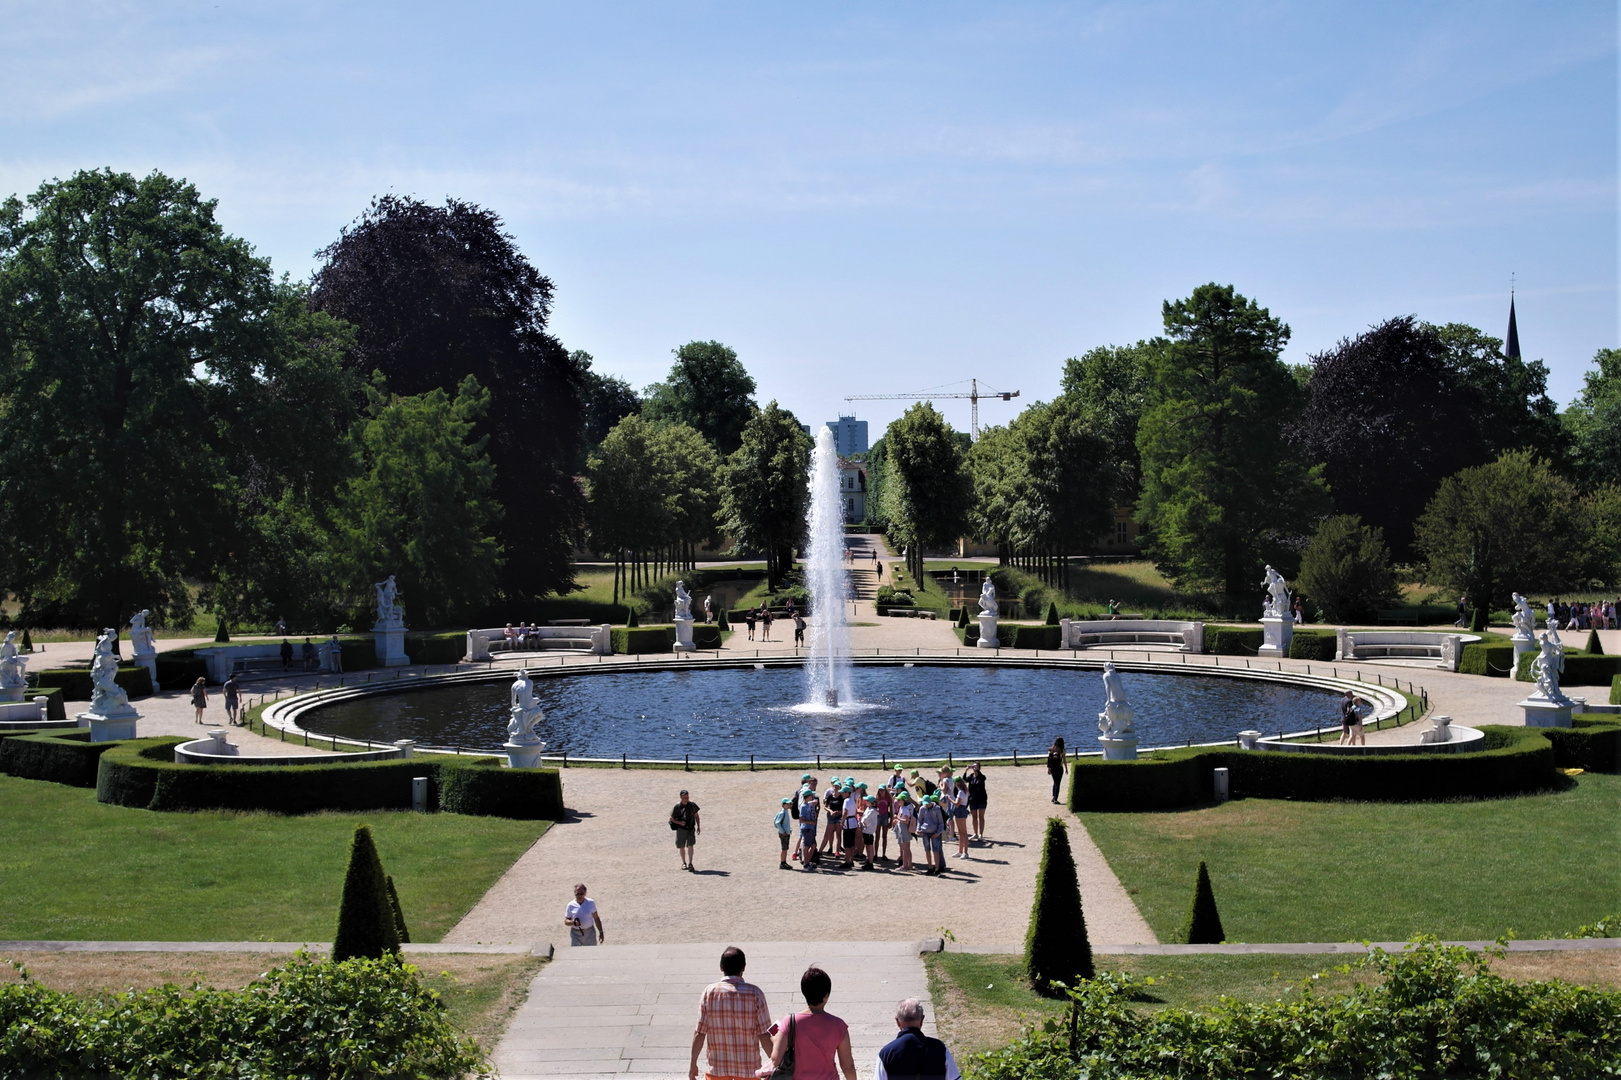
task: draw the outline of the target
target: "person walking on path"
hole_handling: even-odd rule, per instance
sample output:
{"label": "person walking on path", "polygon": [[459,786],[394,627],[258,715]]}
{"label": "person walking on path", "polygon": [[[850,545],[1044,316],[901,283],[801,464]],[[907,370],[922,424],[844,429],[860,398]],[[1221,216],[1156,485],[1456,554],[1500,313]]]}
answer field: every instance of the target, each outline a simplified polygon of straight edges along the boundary
{"label": "person walking on path", "polygon": [[581,883],[574,886],[574,901],[566,906],[564,925],[569,928],[570,946],[594,946],[605,941],[605,932],[595,901],[588,898],[586,885]]}
{"label": "person walking on path", "polygon": [[288,670],[292,661],[294,654],[294,648],[288,639],[284,638],[279,650],[280,657],[283,667],[284,672]]}
{"label": "person walking on path", "polygon": [[794,628],[794,642],[796,646],[803,645],[806,626],[806,622],[802,615],[797,613],[793,616]]}
{"label": "person walking on path", "polygon": [[779,869],[786,870],[791,869],[788,859],[793,820],[793,815],[789,809],[795,804],[792,798],[785,797],[780,800],[779,810],[772,822],[779,836],[780,848]]}
{"label": "person walking on path", "polygon": [[1067,767],[1065,743],[1063,737],[1058,737],[1054,741],[1049,750],[1047,757],[1047,771],[1052,780],[1052,792],[1051,801],[1056,805],[1059,801],[1059,796],[1062,780]]}
{"label": "person walking on path", "polygon": [[192,686],[190,695],[191,703],[195,710],[196,724],[204,724],[204,712],[208,704],[207,696],[206,681],[205,677],[199,677]]}
{"label": "person walking on path", "polygon": [[968,789],[968,805],[972,822],[971,834],[974,840],[984,841],[985,813],[987,806],[986,779],[980,763],[976,761],[965,775],[964,780]]}
{"label": "person walking on path", "polygon": [[899,1035],[878,1052],[873,1080],[961,1080],[961,1073],[951,1052],[941,1040],[924,1035],[921,1029],[924,1018],[923,1005],[916,999],[905,999],[898,1004],[895,1017]]}
{"label": "person walking on path", "polygon": [[672,810],[669,821],[671,829],[675,832],[675,842],[685,870],[694,871],[693,854],[696,836],[702,832],[698,804],[691,802],[689,792],[683,788],[679,794],[679,801]]}
{"label": "person walking on path", "polygon": [[751,608],[746,611],[745,616],[745,620],[747,631],[747,641],[755,641],[756,619],[756,610]]}
{"label": "person walking on path", "polygon": [[762,606],[761,613],[761,641],[770,641],[771,628],[773,620],[773,616],[769,607]]}
{"label": "person walking on path", "polygon": [[751,1080],[756,1077],[762,1055],[771,1056],[773,1025],[765,995],[758,987],[743,980],[747,960],[742,950],[729,946],[721,953],[720,966],[723,979],[706,988],[700,1002],[700,1014],[692,1040],[688,1080],[698,1080],[700,1051],[706,1055],[705,1075],[711,1080]]}
{"label": "person walking on path", "polygon": [[1347,690],[1342,698],[1341,707],[1342,733],[1339,745],[1348,745],[1365,744],[1365,736],[1363,730],[1363,716],[1360,707],[1363,703],[1352,690]]}
{"label": "person walking on path", "polygon": [[318,666],[317,649],[310,638],[306,636],[301,647],[302,662],[304,670],[312,670]]}
{"label": "person walking on path", "polygon": [[793,1070],[794,1080],[838,1080],[841,1071],[844,1080],[857,1080],[848,1026],[845,1021],[824,1011],[831,992],[831,979],[820,967],[812,966],[803,973],[800,983],[801,992],[808,1006],[807,1011],[786,1016],[778,1028],[769,1066],[759,1069],[758,1076],[767,1078],[783,1063],[791,1047],[794,1055]]}
{"label": "person walking on path", "polygon": [[227,679],[222,689],[225,709],[228,722],[231,726],[239,726],[240,718],[240,687],[233,672]]}

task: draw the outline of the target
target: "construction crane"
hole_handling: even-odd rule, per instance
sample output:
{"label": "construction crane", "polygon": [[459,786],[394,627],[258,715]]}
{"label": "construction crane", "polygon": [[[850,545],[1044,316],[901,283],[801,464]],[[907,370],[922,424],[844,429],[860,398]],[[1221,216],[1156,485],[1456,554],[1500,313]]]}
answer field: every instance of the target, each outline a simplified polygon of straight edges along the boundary
{"label": "construction crane", "polygon": [[[1006,401],[1019,396],[1019,391],[1002,392],[988,386],[985,393],[981,393],[977,379],[970,379],[970,391],[966,393],[955,392],[947,393],[935,390],[909,394],[891,394],[851,395],[844,398],[846,402],[861,400],[927,400],[949,398],[967,398],[971,404],[971,440],[977,442],[979,438],[978,409],[980,397],[997,398]],[[945,384],[951,386],[961,383]]]}

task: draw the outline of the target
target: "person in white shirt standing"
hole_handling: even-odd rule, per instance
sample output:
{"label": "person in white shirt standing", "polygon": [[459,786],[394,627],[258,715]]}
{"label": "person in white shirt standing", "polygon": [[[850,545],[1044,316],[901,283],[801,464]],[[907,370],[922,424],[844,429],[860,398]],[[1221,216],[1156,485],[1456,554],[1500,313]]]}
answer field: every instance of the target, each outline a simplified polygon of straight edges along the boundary
{"label": "person in white shirt standing", "polygon": [[574,902],[567,905],[564,923],[569,929],[571,946],[592,946],[605,942],[605,932],[595,901],[588,898],[586,886],[582,882],[574,887]]}

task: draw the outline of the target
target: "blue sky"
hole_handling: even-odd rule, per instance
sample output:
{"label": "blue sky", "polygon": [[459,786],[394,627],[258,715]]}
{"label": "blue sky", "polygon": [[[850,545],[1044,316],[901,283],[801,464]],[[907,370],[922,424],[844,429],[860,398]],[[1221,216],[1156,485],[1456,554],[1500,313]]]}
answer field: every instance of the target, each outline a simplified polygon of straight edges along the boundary
{"label": "blue sky", "polygon": [[[321,248],[379,192],[469,199],[501,213],[525,254],[556,283],[555,333],[639,387],[664,375],[674,346],[697,337],[730,343],[771,396],[812,422],[833,418],[847,393],[908,392],[975,377],[1033,400],[1054,395],[1064,357],[1158,332],[1160,304],[1210,280],[1232,283],[1292,325],[1291,362],[1394,314],[1472,323],[1502,337],[1512,272],[1525,353],[1547,360],[1561,405],[1575,394],[1596,348],[1617,346],[1617,20],[1615,3],[1019,3],[255,4],[147,3],[0,4],[0,193],[26,193],[50,177],[98,166],[185,176],[218,201],[220,218],[293,277],[307,277]],[[907,403],[860,402],[874,434]],[[1014,405],[984,404],[984,423],[1010,419]],[[949,403],[946,415],[966,428],[967,403]]]}

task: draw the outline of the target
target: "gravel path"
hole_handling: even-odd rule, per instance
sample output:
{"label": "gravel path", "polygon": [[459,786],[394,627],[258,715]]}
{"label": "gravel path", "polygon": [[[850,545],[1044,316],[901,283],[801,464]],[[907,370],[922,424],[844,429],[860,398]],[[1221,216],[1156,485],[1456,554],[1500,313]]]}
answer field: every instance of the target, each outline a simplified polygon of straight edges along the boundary
{"label": "gravel path", "polygon": [[[609,944],[688,943],[733,940],[916,940],[949,930],[965,944],[1006,944],[1021,941],[1026,930],[1045,821],[1060,810],[1049,801],[1050,783],[1041,767],[988,769],[987,844],[973,846],[971,860],[947,859],[951,872],[941,878],[879,870],[781,871],[772,819],[781,798],[798,787],[798,772],[692,772],[569,768],[563,775],[570,816],[529,849],[443,940],[456,943],[566,942],[561,922],[573,883],[583,880],[600,906]],[[1152,932],[1080,824],[1069,821],[1091,940],[1109,943],[1154,943]],[[683,786],[702,808],[695,874],[683,871],[666,819]],[[881,778],[875,768],[861,777],[873,784]]]}

